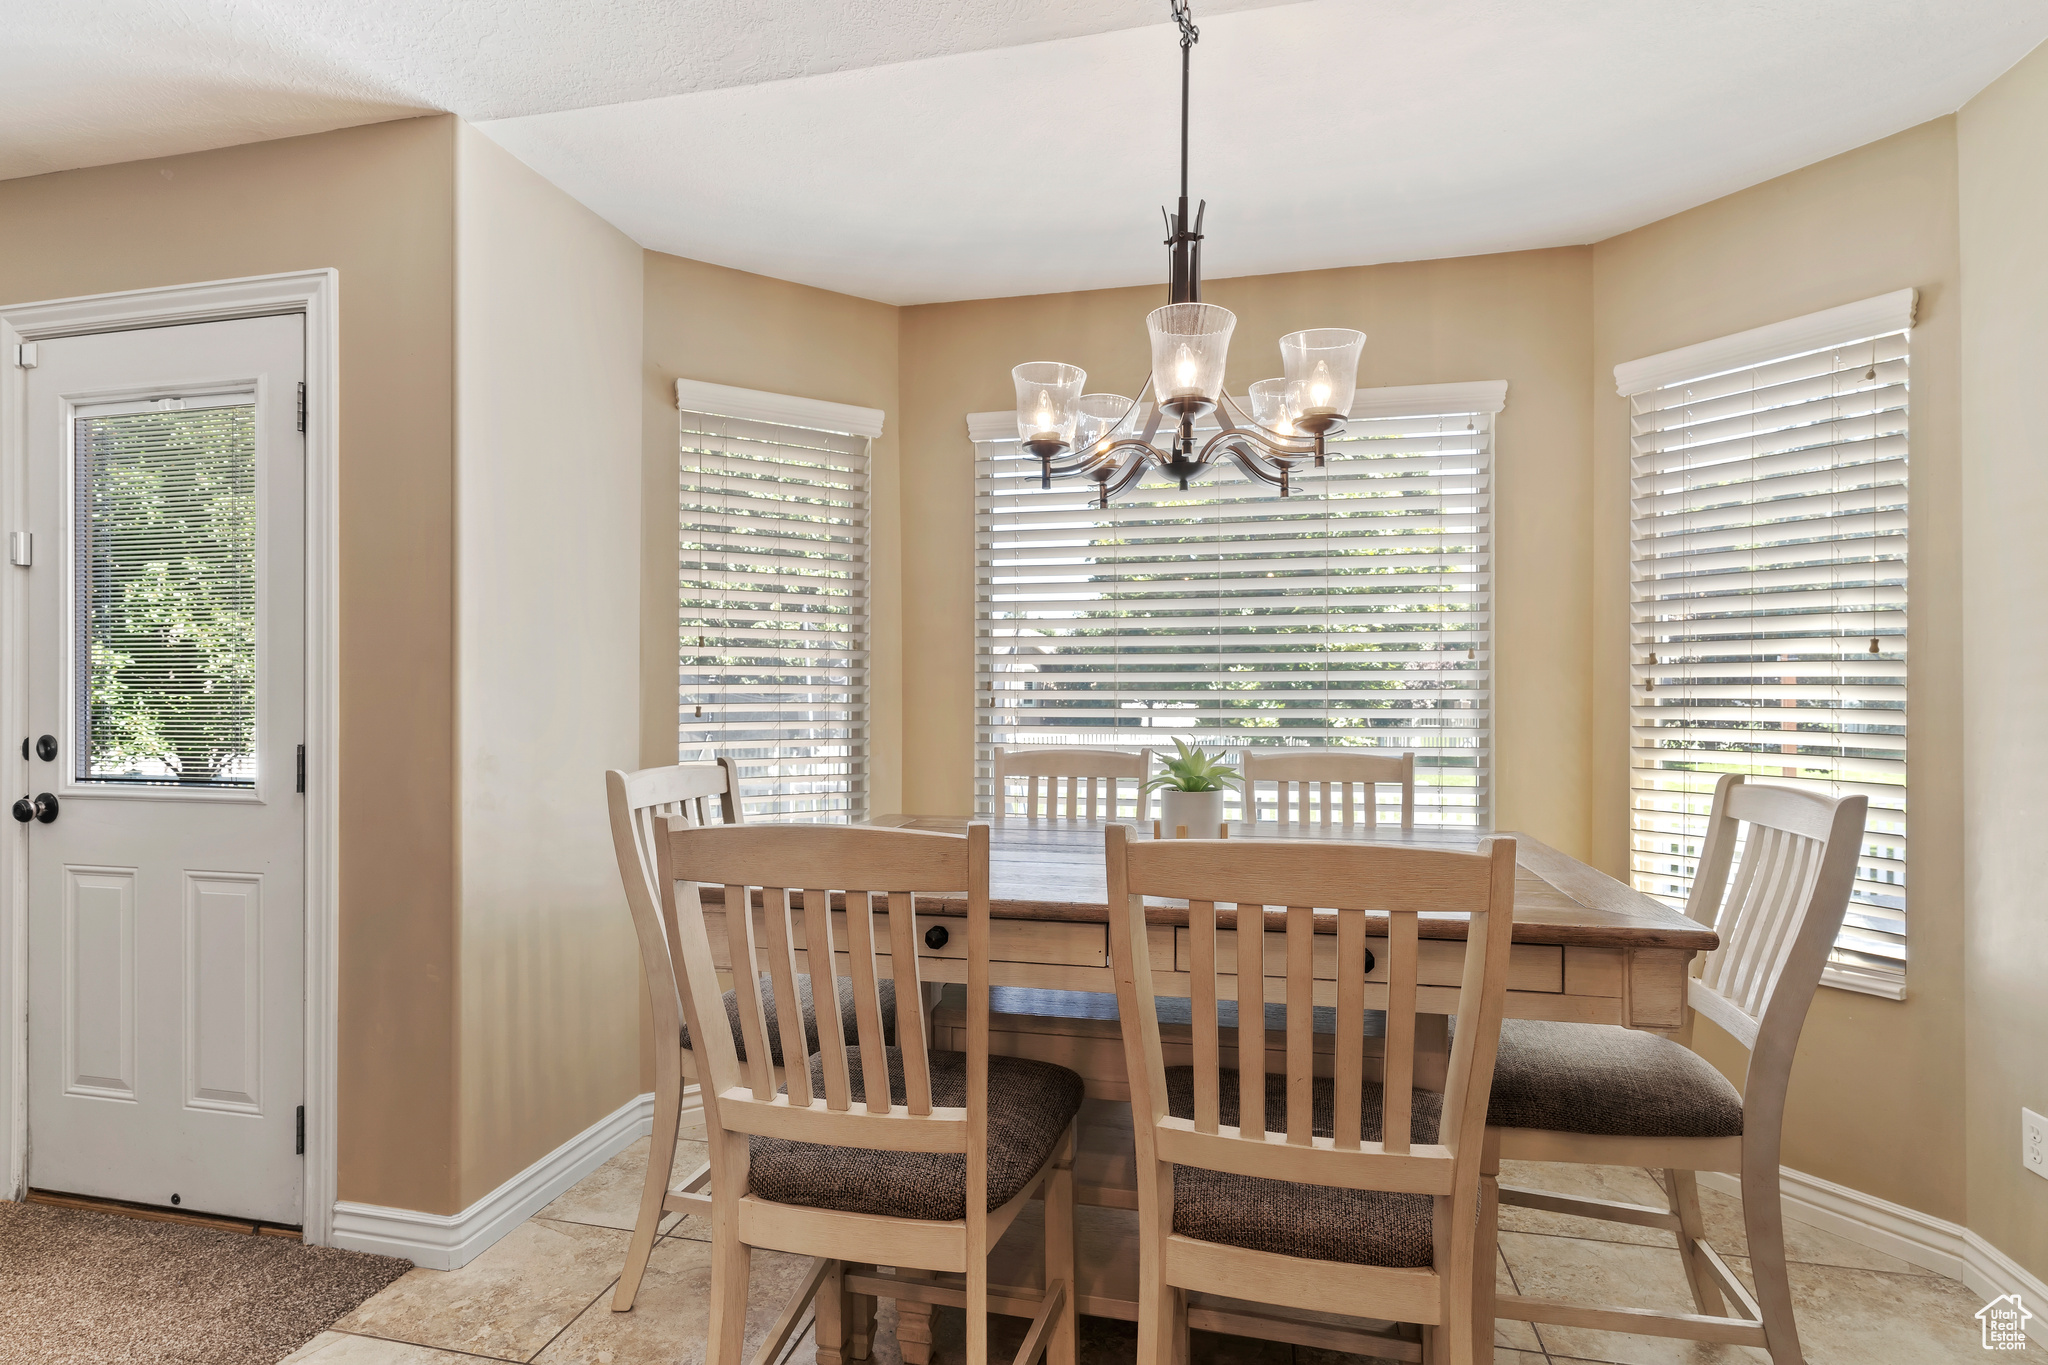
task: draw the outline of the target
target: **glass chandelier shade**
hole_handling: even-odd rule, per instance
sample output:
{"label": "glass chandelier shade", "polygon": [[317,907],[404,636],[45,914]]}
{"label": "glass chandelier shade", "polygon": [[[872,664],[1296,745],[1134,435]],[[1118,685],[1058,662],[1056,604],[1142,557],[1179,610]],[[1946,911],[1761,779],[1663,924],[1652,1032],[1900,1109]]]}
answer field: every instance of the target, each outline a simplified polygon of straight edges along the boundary
{"label": "glass chandelier shade", "polygon": [[1132,410],[1134,401],[1121,395],[1107,393],[1083,394],[1078,401],[1078,418],[1074,445],[1077,450],[1085,450],[1115,429]]}
{"label": "glass chandelier shade", "polygon": [[1341,328],[1315,328],[1288,334],[1280,342],[1290,415],[1301,430],[1316,433],[1329,430],[1348,417],[1355,393],[1357,369],[1366,335],[1359,331]]}
{"label": "glass chandelier shade", "polygon": [[1040,361],[1022,363],[1013,369],[1019,437],[1028,449],[1071,448],[1075,442],[1086,373],[1082,368],[1058,362]]}
{"label": "glass chandelier shade", "polygon": [[1284,378],[1269,378],[1254,383],[1249,387],[1248,396],[1253,420],[1261,426],[1283,437],[1291,437],[1297,434],[1293,422],[1293,414],[1287,404],[1288,381]]}
{"label": "glass chandelier shade", "polygon": [[1146,319],[1151,341],[1153,383],[1161,408],[1176,417],[1197,416],[1213,410],[1223,387],[1228,345],[1236,320],[1231,310],[1207,303],[1174,303],[1155,310]]}

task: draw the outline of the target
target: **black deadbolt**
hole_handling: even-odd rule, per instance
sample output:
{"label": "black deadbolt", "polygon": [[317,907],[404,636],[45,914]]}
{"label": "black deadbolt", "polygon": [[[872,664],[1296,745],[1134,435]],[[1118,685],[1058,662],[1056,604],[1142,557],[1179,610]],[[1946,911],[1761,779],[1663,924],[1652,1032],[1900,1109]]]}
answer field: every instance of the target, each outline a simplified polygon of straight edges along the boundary
{"label": "black deadbolt", "polygon": [[172,1205],[176,1206],[181,1204],[181,1196],[174,1192],[170,1197],[170,1201]]}
{"label": "black deadbolt", "polygon": [[944,948],[948,942],[950,937],[948,929],[941,925],[933,925],[924,933],[924,941],[929,949],[936,951]]}
{"label": "black deadbolt", "polygon": [[54,761],[58,754],[58,743],[54,735],[46,734],[39,737],[36,742],[35,749],[37,756],[44,761]]}
{"label": "black deadbolt", "polygon": [[34,818],[44,824],[53,823],[59,816],[59,801],[53,794],[45,792],[37,795],[32,804]]}
{"label": "black deadbolt", "polygon": [[15,819],[20,822],[27,823],[35,817],[35,807],[30,798],[24,796],[13,803],[12,812]]}

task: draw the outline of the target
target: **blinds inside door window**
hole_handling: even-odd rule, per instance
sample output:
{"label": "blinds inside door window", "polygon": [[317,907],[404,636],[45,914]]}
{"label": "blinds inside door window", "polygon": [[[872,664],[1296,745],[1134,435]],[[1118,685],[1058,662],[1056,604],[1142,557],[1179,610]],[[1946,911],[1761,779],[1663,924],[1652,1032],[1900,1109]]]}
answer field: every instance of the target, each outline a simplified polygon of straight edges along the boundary
{"label": "blinds inside door window", "polygon": [[1895,995],[1903,981],[1906,955],[1907,473],[1908,344],[1904,330],[1642,391],[1633,396],[1632,673],[1632,867],[1636,888],[1677,905],[1688,895],[1715,782],[1725,771],[1836,794],[1865,793],[1871,806],[1850,908],[1828,971],[1832,982]]}
{"label": "blinds inside door window", "polygon": [[683,411],[680,443],[680,755],[685,761],[717,753],[735,760],[747,819],[845,821],[865,818],[867,776],[869,563],[869,440],[863,437]]}
{"label": "blinds inside door window", "polygon": [[[1175,736],[1207,746],[1331,746],[1417,752],[1417,820],[1433,824],[1488,823],[1490,646],[1490,476],[1494,413],[1450,411],[1416,416],[1354,418],[1321,469],[1302,468],[1287,499],[1224,460],[1184,490],[1157,473],[1098,510],[1089,482],[1039,489],[1038,464],[1011,438],[977,443],[978,647],[977,808],[989,813],[991,747],[1094,746],[1172,750]],[[1246,818],[1233,792],[1229,818]]]}

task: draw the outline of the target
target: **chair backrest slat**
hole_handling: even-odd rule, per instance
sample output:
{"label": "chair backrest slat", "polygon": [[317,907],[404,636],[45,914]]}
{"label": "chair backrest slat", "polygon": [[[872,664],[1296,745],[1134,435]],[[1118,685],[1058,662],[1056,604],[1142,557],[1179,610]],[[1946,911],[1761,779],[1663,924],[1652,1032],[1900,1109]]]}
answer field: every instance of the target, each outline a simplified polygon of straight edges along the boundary
{"label": "chair backrest slat", "polygon": [[1415,1019],[1419,965],[1419,914],[1411,910],[1396,910],[1389,913],[1387,944],[1388,981],[1383,1079],[1384,1106],[1382,1132],[1383,1149],[1391,1153],[1409,1152],[1412,1133],[1412,1088],[1414,1079],[1416,1030]]}
{"label": "chair backrest slat", "polygon": [[[761,994],[759,976],[753,972],[736,972],[735,977],[735,994],[741,1018],[742,1034],[747,1053],[747,1067],[757,1099],[768,1100],[776,1090],[766,1022],[765,1004]],[[729,915],[729,932],[737,937],[731,955],[735,963],[757,961],[756,928],[752,914],[746,911],[751,899],[745,887],[726,886],[724,890],[725,905],[742,907],[742,912]]]}
{"label": "chair backrest slat", "polygon": [[1751,1046],[1774,1017],[1782,1037],[1795,1039],[1847,908],[1867,810],[1866,796],[1832,797],[1793,787],[1749,782],[1739,774],[1727,774],[1719,779],[1686,913],[1716,929],[1721,944],[1706,956],[1691,989],[1694,1005]]}
{"label": "chair backrest slat", "polygon": [[[794,956],[794,938],[789,891],[782,888],[764,888],[762,893],[771,984],[777,1001],[785,1003],[777,1010],[787,1088],[793,1103],[808,1105],[813,1097],[808,1065],[793,1063],[793,1059],[808,1058],[809,1046],[800,1008]],[[759,961],[733,956],[735,976],[756,975],[742,967],[743,961]],[[727,919],[730,926],[734,902],[727,900]],[[728,928],[729,947],[735,946]]]}
{"label": "chair backrest slat", "polygon": [[1028,748],[1016,750],[994,747],[991,756],[993,814],[1000,819],[1011,813],[1010,781],[1021,781],[1023,813],[1027,818],[1053,817],[1117,819],[1120,780],[1132,783],[1135,815],[1142,816],[1146,799],[1141,787],[1149,774],[1152,750],[1133,751],[1085,748]]}
{"label": "chair backrest slat", "polygon": [[1313,1120],[1314,977],[1313,972],[1315,917],[1313,907],[1289,906],[1286,912],[1286,973],[1287,1141],[1292,1145],[1312,1146]]}
{"label": "chair backrest slat", "polygon": [[1366,914],[1356,909],[1338,911],[1335,1041],[1333,1144],[1337,1150],[1359,1151],[1362,1139],[1363,1089],[1364,1070]]}
{"label": "chair backrest slat", "polygon": [[1266,1057],[1264,994],[1264,906],[1259,904],[1235,904],[1237,963],[1236,988],[1239,1072],[1239,1121],[1242,1132],[1262,1136],[1266,1131],[1265,1079]]}
{"label": "chair backrest slat", "polygon": [[1219,1126],[1220,1027],[1216,973],[1217,917],[1214,902],[1196,901],[1190,903],[1191,1010],[1195,1108],[1194,1122],[1198,1132],[1216,1133]]}
{"label": "chair backrest slat", "polygon": [[[911,893],[891,892],[888,896],[892,973],[899,1006],[895,1016],[899,1048],[908,1056],[926,1057],[930,1051],[919,964],[917,930]],[[933,1111],[929,1066],[906,1067],[906,1100],[909,1114],[928,1117]]]}
{"label": "chair backrest slat", "polygon": [[[988,825],[974,824],[967,836],[843,826],[787,825],[679,830],[663,842],[682,885],[723,886],[732,975],[739,982],[767,973],[776,996],[788,1094],[762,1096],[759,1086],[743,1086],[730,1029],[712,1029],[698,1046],[707,1124],[723,1138],[751,1134],[838,1146],[968,1154],[970,1209],[986,1190],[987,1065],[973,1063],[974,1038],[985,1051],[988,1034]],[[917,895],[956,895],[967,892],[969,1051],[966,1104],[935,1105],[922,1004],[916,923]],[[709,957],[710,935],[703,909],[693,894],[682,904],[680,955]],[[884,980],[894,982],[904,1087],[901,1101],[891,1094],[891,1047],[882,1006]],[[692,1019],[717,1009],[716,982],[697,972],[685,988]],[[797,966],[809,977],[819,1055],[807,1057]],[[762,888],[764,932],[751,933],[744,926],[753,889]],[[852,1087],[856,1055],[862,1083],[858,1100]],[[843,1023],[844,1000],[851,997],[852,1023]],[[815,1064],[822,1085],[809,1081]]]}
{"label": "chair backrest slat", "polygon": [[[1403,829],[1414,827],[1414,752],[1400,754],[1333,748],[1263,750],[1255,747],[1244,750],[1241,772],[1244,781],[1247,819],[1258,819],[1260,783],[1273,782],[1276,788],[1276,819],[1283,824],[1332,826],[1341,803],[1343,825],[1362,822],[1368,830],[1378,827],[1377,783],[1400,784]],[[1362,800],[1354,800],[1354,786],[1361,789]]]}

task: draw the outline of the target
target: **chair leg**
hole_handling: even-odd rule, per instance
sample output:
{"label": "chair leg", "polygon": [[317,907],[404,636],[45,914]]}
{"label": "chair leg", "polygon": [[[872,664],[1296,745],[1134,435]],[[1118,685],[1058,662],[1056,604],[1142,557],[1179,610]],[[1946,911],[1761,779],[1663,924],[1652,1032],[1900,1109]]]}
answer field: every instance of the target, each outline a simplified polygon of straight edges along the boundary
{"label": "chair leg", "polygon": [[1697,1245],[1706,1236],[1699,1201],[1696,1177],[1694,1172],[1667,1169],[1665,1173],[1671,1210],[1680,1220],[1681,1228],[1678,1234],[1679,1251],[1697,1311],[1704,1316],[1722,1316],[1727,1312],[1719,1284],[1710,1274]]}
{"label": "chair leg", "polygon": [[965,1337],[966,1359],[970,1362],[982,1363],[989,1361],[987,1291],[988,1285],[987,1254],[970,1249],[966,1273],[965,1296]]}
{"label": "chair leg", "polygon": [[1186,1301],[1184,1291],[1165,1282],[1159,1267],[1140,1263],[1139,1275],[1138,1335],[1136,1365],[1186,1365],[1188,1358]]}
{"label": "chair leg", "polygon": [[1784,1249],[1779,1173],[1773,1150],[1767,1160],[1752,1160],[1746,1140],[1742,1177],[1742,1198],[1749,1255],[1757,1303],[1761,1311],[1768,1352],[1774,1365],[1805,1365],[1799,1343]]}
{"label": "chair leg", "polygon": [[1478,1212],[1470,1289],[1472,1333],[1475,1352],[1480,1360],[1486,1360],[1495,1337],[1496,1274],[1499,1261],[1498,1236],[1498,1174],[1499,1162],[1496,1143],[1487,1143],[1487,1156],[1482,1157]]}
{"label": "chair leg", "polygon": [[683,1079],[679,1073],[657,1077],[657,1099],[641,1201],[623,1269],[614,1293],[612,1312],[631,1311],[665,1212],[664,1205],[673,1170],[679,1125]]}
{"label": "chair leg", "polygon": [[845,1283],[843,1263],[835,1262],[819,1285],[813,1303],[816,1365],[844,1365],[848,1359],[853,1313]]}
{"label": "chair leg", "polygon": [[855,1361],[867,1360],[871,1357],[878,1299],[872,1295],[850,1294],[849,1299],[850,1311],[848,1345],[848,1356]]}
{"label": "chair leg", "polygon": [[1076,1154],[1076,1126],[1070,1124],[1043,1189],[1046,1267],[1045,1283],[1065,1282],[1068,1298],[1047,1344],[1047,1365],[1076,1365],[1078,1345],[1077,1325],[1078,1313],[1075,1273],[1074,1196],[1073,1162]]}
{"label": "chair leg", "polygon": [[714,1205],[712,1252],[713,1260],[706,1365],[743,1365],[749,1287],[750,1249],[738,1236],[736,1207],[721,1209]]}
{"label": "chair leg", "polygon": [[[929,1365],[932,1347],[932,1305],[899,1299],[896,1301],[898,1345],[905,1365]],[[929,1273],[899,1266],[897,1273],[904,1278],[929,1278]]]}

